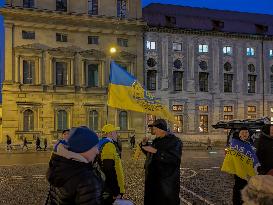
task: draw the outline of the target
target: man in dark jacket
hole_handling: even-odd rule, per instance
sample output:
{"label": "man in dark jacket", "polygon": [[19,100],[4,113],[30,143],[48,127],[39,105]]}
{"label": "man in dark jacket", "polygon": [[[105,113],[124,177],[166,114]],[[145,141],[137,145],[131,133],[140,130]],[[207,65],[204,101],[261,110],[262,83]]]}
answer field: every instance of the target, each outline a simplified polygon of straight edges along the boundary
{"label": "man in dark jacket", "polygon": [[86,127],[78,127],[71,130],[67,145],[68,151],[60,150],[53,153],[49,163],[49,168],[47,174],[47,179],[50,184],[50,188],[46,204],[49,205],[102,205],[102,179],[92,164],[93,161],[98,153],[97,145],[99,141],[97,135]]}
{"label": "man in dark jacket", "polygon": [[148,126],[152,128],[152,134],[156,134],[156,138],[150,147],[146,137],[141,144],[141,149],[147,156],[145,164],[145,186],[144,201],[144,205],[179,205],[180,203],[179,195],[180,189],[180,167],[182,152],[182,144],[181,140],[174,135],[168,132],[167,125],[166,121],[162,119],[158,119],[152,124]]}
{"label": "man in dark jacket", "polygon": [[269,125],[265,125],[262,130],[262,134],[261,134],[257,144],[257,156],[261,165],[258,169],[259,173],[264,175],[268,173],[269,171],[273,169],[273,124]]}
{"label": "man in dark jacket", "polygon": [[[243,179],[236,175],[234,175],[234,180],[233,195],[233,205],[242,205],[243,203],[242,199],[241,192],[247,184],[247,181],[244,179]],[[239,133],[237,132],[233,134],[233,138],[239,140],[244,143],[249,143],[249,132],[247,128],[243,127],[242,127],[239,132]]]}

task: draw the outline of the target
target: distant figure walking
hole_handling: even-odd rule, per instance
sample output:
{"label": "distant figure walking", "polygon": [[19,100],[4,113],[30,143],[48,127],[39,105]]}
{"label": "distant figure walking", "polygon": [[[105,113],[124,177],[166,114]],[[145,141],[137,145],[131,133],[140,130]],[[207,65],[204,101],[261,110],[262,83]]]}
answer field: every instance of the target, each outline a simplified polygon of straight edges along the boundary
{"label": "distant figure walking", "polygon": [[135,133],[133,133],[130,138],[130,142],[131,148],[134,148],[135,146]]}
{"label": "distant figure walking", "polygon": [[47,143],[47,138],[44,138],[44,151],[48,150],[47,149],[48,141]]}
{"label": "distant figure walking", "polygon": [[207,151],[208,149],[212,150],[212,143],[210,138],[208,136],[207,141]]}
{"label": "distant figure walking", "polygon": [[12,145],[11,147],[12,142],[11,137],[8,135],[6,135],[7,141],[6,140],[7,146],[7,151],[11,151],[12,149]]}
{"label": "distant figure walking", "polygon": [[39,148],[41,150],[42,149],[40,145],[41,143],[40,138],[38,136],[36,139],[36,152]]}
{"label": "distant figure walking", "polygon": [[28,143],[26,137],[24,137],[23,142],[22,150],[24,150],[25,146],[28,151],[28,146],[27,145]]}

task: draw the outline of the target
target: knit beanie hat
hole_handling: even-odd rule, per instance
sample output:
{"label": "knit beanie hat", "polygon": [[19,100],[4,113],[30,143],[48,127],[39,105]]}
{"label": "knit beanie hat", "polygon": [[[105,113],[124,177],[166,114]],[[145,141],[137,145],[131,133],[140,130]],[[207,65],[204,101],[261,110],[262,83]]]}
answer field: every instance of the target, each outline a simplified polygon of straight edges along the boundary
{"label": "knit beanie hat", "polygon": [[97,134],[88,128],[84,126],[80,126],[82,127],[73,128],[71,129],[67,143],[68,143],[68,150],[69,150],[76,153],[83,153],[89,150],[93,147],[98,144],[99,140]]}

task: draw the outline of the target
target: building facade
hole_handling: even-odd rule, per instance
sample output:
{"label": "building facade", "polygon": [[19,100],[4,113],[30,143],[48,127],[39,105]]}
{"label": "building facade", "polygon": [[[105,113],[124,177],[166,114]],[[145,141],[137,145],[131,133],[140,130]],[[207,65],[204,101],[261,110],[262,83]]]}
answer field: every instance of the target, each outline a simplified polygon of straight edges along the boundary
{"label": "building facade", "polygon": [[[143,16],[149,26],[144,38],[144,53],[145,81],[146,87],[163,101],[173,111],[178,121],[171,129],[186,140],[205,140],[209,136],[218,140],[227,140],[222,136],[227,134],[222,130],[215,130],[210,126],[220,121],[249,118],[254,119],[267,116],[273,121],[273,23],[273,16],[224,11],[158,4],[151,4],[143,9]],[[150,121],[154,121],[154,116],[147,115]]]}
{"label": "building facade", "polygon": [[[107,122],[121,127],[121,135],[126,135],[133,130],[143,135],[145,116],[139,113],[111,108],[107,109],[107,91],[110,62],[113,59],[138,78],[143,83],[143,28],[145,24],[142,20],[141,0],[119,0],[115,1],[103,0],[16,0],[8,0],[0,12],[4,16],[5,36],[5,71],[3,84],[2,119],[3,136],[1,142],[5,141],[5,135],[10,135],[15,143],[25,137],[32,141],[37,136],[51,140],[58,138],[62,130],[76,126],[85,125],[97,131]],[[111,47],[115,47],[118,51],[113,55],[109,51]]]}

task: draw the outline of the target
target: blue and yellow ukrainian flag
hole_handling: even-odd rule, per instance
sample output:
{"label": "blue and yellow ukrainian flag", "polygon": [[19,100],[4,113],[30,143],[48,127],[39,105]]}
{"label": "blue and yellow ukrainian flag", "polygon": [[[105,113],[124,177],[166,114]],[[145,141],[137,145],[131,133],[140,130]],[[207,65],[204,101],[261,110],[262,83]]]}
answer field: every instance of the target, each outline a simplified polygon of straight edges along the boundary
{"label": "blue and yellow ukrainian flag", "polygon": [[136,78],[129,73],[119,65],[112,61],[111,64],[110,79],[108,95],[108,105],[112,107],[122,109],[129,110],[146,113],[161,117],[169,120],[174,122],[175,120],[174,116],[170,113],[168,109],[160,103],[160,101],[153,96],[147,91],[143,88],[141,84],[138,82]]}
{"label": "blue and yellow ukrainian flag", "polygon": [[227,151],[221,170],[230,174],[234,174],[243,179],[248,180],[249,177],[257,175],[257,170],[258,166],[260,166],[258,159],[255,152],[250,144],[246,143],[243,142],[237,139],[232,139],[231,144]]}

